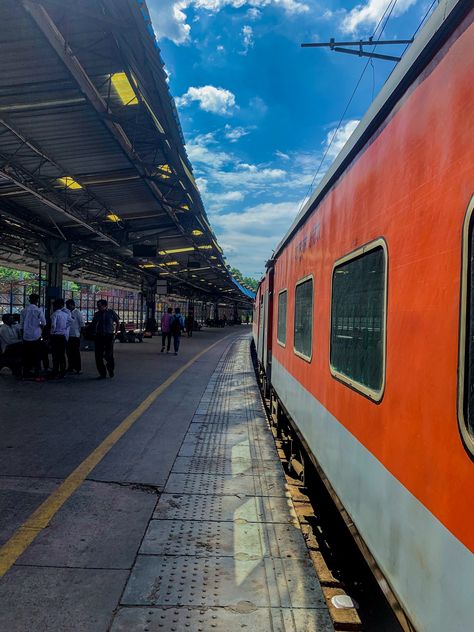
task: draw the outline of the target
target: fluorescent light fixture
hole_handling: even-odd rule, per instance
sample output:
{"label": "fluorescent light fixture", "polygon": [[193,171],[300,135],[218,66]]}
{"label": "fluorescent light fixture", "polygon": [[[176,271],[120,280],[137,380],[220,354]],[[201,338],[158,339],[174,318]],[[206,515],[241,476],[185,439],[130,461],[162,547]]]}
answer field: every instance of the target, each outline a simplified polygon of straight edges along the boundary
{"label": "fluorescent light fixture", "polygon": [[210,259],[215,260],[217,260],[217,256],[213,255],[212,256],[211,254]]}
{"label": "fluorescent light fixture", "polygon": [[65,188],[73,190],[77,190],[82,189],[82,186],[70,176],[64,176],[66,177],[59,178],[57,179],[57,183],[61,186]]}
{"label": "fluorescent light fixture", "polygon": [[109,213],[106,217],[109,221],[114,222],[120,222],[121,220],[121,219],[118,215],[113,213]]}
{"label": "fluorescent light fixture", "polygon": [[208,250],[212,249],[212,245],[208,244],[204,245],[202,245],[198,246],[199,249],[204,250]]}
{"label": "fluorescent light fixture", "polygon": [[172,170],[169,164],[162,164],[156,166],[156,171],[155,169],[154,174],[162,179],[169,179],[172,173]]}
{"label": "fluorescent light fixture", "polygon": [[180,206],[180,209],[185,211],[189,211],[190,209],[189,205],[188,204],[184,204]]}
{"label": "fluorescent light fixture", "polygon": [[165,262],[165,265],[168,266],[174,266],[179,265],[179,262],[177,261],[173,261],[169,262]]}
{"label": "fluorescent light fixture", "polygon": [[138,104],[138,99],[132,86],[125,72],[120,72],[112,74],[111,79],[112,84],[123,105],[129,106]]}
{"label": "fluorescent light fixture", "polygon": [[195,236],[202,236],[204,234],[202,230],[198,229],[194,229],[192,232],[192,235]]}
{"label": "fluorescent light fixture", "polygon": [[152,263],[145,263],[147,264],[143,264],[139,267],[146,268],[157,268],[158,266],[156,264]]}
{"label": "fluorescent light fixture", "polygon": [[159,251],[159,255],[165,255],[181,253],[190,252],[195,250],[195,248],[193,247],[183,247],[185,248],[180,248],[164,250]]}

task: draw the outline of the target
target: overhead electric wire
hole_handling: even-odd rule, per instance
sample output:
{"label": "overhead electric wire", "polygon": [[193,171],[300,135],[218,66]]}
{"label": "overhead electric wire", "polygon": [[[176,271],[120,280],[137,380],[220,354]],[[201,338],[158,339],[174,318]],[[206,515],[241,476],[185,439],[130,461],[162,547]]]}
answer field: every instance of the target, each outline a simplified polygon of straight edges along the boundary
{"label": "overhead electric wire", "polygon": [[[368,67],[372,60],[370,57],[366,63],[362,71],[337,125],[323,155],[316,172],[309,187],[307,192],[303,198],[298,209],[297,216],[301,211],[306,199],[311,193],[314,187],[315,182],[326,159],[328,153],[339,130],[342,123],[363,78]],[[390,0],[385,10],[375,28],[372,37],[373,39],[380,25],[381,25],[386,15],[387,17],[381,29],[376,41],[379,41],[384,31],[396,5],[399,0]],[[376,45],[374,45],[371,52],[374,52]]]}

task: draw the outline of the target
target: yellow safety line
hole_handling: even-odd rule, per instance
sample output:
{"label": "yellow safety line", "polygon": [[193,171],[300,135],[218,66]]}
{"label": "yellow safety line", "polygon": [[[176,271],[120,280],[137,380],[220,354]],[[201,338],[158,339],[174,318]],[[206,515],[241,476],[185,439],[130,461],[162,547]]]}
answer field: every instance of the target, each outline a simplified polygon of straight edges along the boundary
{"label": "yellow safety line", "polygon": [[0,578],[4,576],[40,533],[49,523],[57,512],[86,479],[89,474],[100,462],[118,441],[122,437],[165,390],[178,379],[180,375],[202,356],[218,344],[234,334],[229,334],[200,352],[174,373],[146,397],[137,408],[128,415],[101,443],[27,519],[15,532],[12,536],[0,549]]}

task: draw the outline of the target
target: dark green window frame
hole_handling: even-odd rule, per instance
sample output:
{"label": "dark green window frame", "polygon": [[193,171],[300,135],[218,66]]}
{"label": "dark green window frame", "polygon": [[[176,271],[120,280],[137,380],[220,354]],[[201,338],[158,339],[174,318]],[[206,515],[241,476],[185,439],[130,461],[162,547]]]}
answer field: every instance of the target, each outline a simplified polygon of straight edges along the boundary
{"label": "dark green window frame", "polygon": [[[284,347],[286,346],[287,326],[287,317],[288,297],[288,293],[287,289],[279,291],[278,298],[277,328],[277,341],[280,345]],[[284,296],[284,311],[282,306],[283,301]]]}
{"label": "dark green window frame", "polygon": [[386,242],[382,239],[377,239],[340,259],[333,265],[331,300],[330,369],[333,376],[376,402],[382,399],[385,386],[386,362],[386,325],[387,301],[388,260]]}
{"label": "dark green window frame", "polygon": [[[293,349],[295,354],[310,363],[312,357],[313,329],[314,286],[314,280],[312,274],[298,281],[295,287],[294,324],[293,330],[294,338]],[[311,287],[311,298],[309,308],[297,300],[298,296],[304,286]],[[304,335],[309,333],[309,344],[304,344]],[[303,342],[303,346],[299,344]],[[307,351],[310,353],[305,353]]]}
{"label": "dark green window frame", "polygon": [[467,209],[463,230],[461,300],[458,384],[458,423],[463,442],[467,450],[474,456],[474,197],[473,195]]}

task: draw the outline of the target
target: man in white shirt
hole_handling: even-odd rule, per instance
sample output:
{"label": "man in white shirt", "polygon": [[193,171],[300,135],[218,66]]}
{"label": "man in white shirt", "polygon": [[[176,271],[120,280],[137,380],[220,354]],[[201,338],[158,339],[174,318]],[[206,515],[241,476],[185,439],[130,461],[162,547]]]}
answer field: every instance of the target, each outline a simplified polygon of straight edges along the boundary
{"label": "man in white shirt", "polygon": [[2,364],[10,368],[13,374],[18,377],[21,377],[22,354],[22,343],[20,339],[19,330],[15,327],[12,314],[6,314],[2,316],[3,325],[0,328],[0,344],[2,356]]}
{"label": "man in white shirt", "polygon": [[56,299],[53,304],[53,313],[51,317],[51,328],[50,339],[53,363],[52,377],[64,377],[66,370],[66,347],[69,336],[69,332],[72,320],[69,310],[64,307],[64,299]]}
{"label": "man in white shirt", "polygon": [[24,364],[24,371],[25,377],[33,368],[35,380],[41,380],[40,374],[41,364],[41,342],[42,328],[46,323],[44,312],[38,305],[39,301],[39,294],[31,294],[29,298],[29,304],[26,308],[22,310],[20,317],[20,326],[23,334]]}
{"label": "man in white shirt", "polygon": [[72,298],[66,301],[66,308],[69,310],[72,321],[69,331],[69,337],[67,344],[68,372],[73,373],[80,374],[82,370],[80,348],[80,338],[82,329],[84,326],[84,320],[81,311],[75,307],[75,302]]}

